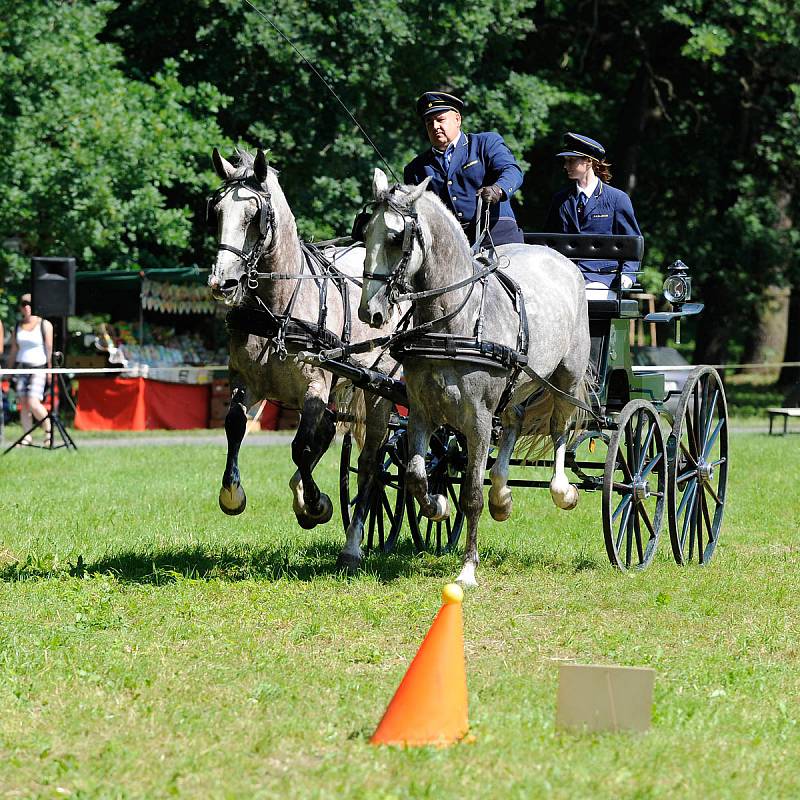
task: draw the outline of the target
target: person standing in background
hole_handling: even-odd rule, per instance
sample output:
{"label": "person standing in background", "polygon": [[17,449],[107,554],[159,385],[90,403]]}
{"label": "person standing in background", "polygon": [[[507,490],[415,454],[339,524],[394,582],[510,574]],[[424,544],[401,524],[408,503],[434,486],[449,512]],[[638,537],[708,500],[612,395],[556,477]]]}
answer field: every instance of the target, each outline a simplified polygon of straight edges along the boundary
{"label": "person standing in background", "polygon": [[[31,311],[31,294],[23,294],[20,300],[21,320],[12,334],[9,352],[9,363],[19,369],[52,368],[53,328],[50,322],[38,316],[34,316]],[[46,409],[43,403],[45,388],[51,377],[42,373],[16,375],[16,390],[22,427],[25,432],[32,428],[34,417],[37,422],[43,420],[44,445],[49,446],[52,433]],[[28,445],[32,444],[32,439],[28,436],[20,443]]]}

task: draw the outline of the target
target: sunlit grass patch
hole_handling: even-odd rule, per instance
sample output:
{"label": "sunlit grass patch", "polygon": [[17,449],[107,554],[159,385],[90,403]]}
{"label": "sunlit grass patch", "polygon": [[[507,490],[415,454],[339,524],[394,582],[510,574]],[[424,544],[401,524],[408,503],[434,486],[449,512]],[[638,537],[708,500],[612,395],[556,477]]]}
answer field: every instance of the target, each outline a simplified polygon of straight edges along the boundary
{"label": "sunlit grass patch", "polygon": [[[287,447],[243,447],[241,462],[249,508],[241,517],[225,518],[216,505],[225,449],[201,444],[80,449],[77,453],[16,451],[1,460],[0,626],[0,793],[12,796],[148,796],[437,797],[454,794],[502,797],[791,797],[800,791],[795,763],[800,754],[797,587],[800,583],[800,501],[795,490],[800,454],[793,438],[739,433],[732,438],[731,484],[721,544],[708,568],[675,566],[665,529],[654,564],[642,574],[619,574],[608,565],[603,544],[599,494],[584,494],[574,513],[555,510],[546,491],[515,489],[515,516],[507,523],[481,521],[479,586],[464,602],[472,739],[446,751],[374,749],[366,742],[438,609],[441,586],[459,571],[459,555],[414,554],[407,531],[394,554],[369,553],[359,576],[343,577],[334,567],[344,537],[338,517],[312,532],[296,526],[287,486],[292,467]],[[657,672],[652,731],[646,735],[567,735],[554,730],[557,663],[561,660],[652,666]],[[338,460],[334,451],[318,467],[321,485],[336,500]]]}

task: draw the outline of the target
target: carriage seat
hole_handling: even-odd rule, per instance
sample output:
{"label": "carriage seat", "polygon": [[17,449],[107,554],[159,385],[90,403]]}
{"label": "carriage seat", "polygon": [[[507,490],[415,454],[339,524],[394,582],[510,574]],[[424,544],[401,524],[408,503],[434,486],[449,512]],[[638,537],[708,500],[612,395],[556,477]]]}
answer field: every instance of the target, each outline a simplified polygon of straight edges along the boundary
{"label": "carriage seat", "polygon": [[[618,261],[617,286],[624,262],[629,261],[641,262],[644,252],[644,240],[642,236],[616,235],[538,233],[524,232],[524,241],[528,244],[547,246],[574,261]],[[590,319],[633,318],[639,317],[638,301],[626,298],[617,291],[602,285],[589,283],[586,290]]]}

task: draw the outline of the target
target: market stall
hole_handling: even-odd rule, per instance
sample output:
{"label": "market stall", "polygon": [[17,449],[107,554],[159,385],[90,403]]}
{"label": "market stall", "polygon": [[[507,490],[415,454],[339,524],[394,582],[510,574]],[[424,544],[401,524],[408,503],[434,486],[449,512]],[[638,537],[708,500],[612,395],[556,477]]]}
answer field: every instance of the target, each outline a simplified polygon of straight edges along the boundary
{"label": "market stall", "polygon": [[[224,327],[225,308],[211,299],[206,285],[207,271],[191,269],[92,272],[76,273],[77,314],[95,321],[92,333],[83,336],[84,352],[70,352],[68,366],[80,367],[112,365],[126,369],[123,374],[80,377],[75,427],[84,430],[141,430],[155,428],[181,429],[222,426],[230,394],[227,382],[227,337]],[[262,426],[274,428],[281,424],[279,409],[270,404],[262,412]],[[295,420],[284,416],[283,427]]]}

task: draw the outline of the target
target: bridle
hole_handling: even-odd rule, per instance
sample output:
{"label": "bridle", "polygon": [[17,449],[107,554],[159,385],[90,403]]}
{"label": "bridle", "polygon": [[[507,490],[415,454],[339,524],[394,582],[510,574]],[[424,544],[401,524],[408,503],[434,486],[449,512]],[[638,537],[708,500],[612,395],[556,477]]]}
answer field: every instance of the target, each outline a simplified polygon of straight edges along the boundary
{"label": "bridle", "polygon": [[[412,290],[406,279],[405,272],[412,255],[415,241],[424,247],[424,239],[416,210],[403,209],[390,199],[385,199],[387,207],[400,216],[403,221],[403,231],[394,235],[401,238],[401,254],[399,260],[389,272],[384,274],[365,271],[363,275],[364,280],[371,280],[387,284],[387,288],[390,302],[395,303],[401,302]],[[353,238],[359,235],[364,238],[366,225],[371,215],[365,208],[355,220]]]}
{"label": "bridle", "polygon": [[245,281],[248,288],[254,291],[258,286],[258,279],[260,275],[257,270],[257,264],[264,253],[268,251],[275,225],[275,214],[269,190],[264,187],[255,188],[247,179],[238,179],[225,182],[207,201],[206,220],[210,225],[213,210],[223,197],[238,188],[245,188],[255,196],[258,204],[258,210],[256,214],[258,218],[259,237],[248,253],[228,243],[220,242],[217,245],[218,250],[226,250],[235,254],[243,262],[244,270],[241,280]]}

